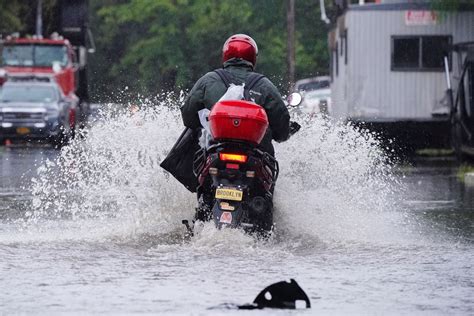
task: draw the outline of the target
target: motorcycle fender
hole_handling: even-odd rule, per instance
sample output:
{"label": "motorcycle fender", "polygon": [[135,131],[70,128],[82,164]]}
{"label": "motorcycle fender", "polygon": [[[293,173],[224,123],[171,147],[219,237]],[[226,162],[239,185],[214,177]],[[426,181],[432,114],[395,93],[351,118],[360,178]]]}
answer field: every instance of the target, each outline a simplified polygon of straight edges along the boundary
{"label": "motorcycle fender", "polygon": [[[216,200],[212,210],[213,215],[213,219],[215,223],[217,228],[228,227],[235,228],[240,227],[241,222],[243,215],[243,211],[241,203],[234,202],[230,205],[235,209],[233,210],[229,210],[229,207],[226,207],[226,203],[228,206],[230,203],[226,201],[220,200]],[[223,202],[223,208],[221,206]]]}

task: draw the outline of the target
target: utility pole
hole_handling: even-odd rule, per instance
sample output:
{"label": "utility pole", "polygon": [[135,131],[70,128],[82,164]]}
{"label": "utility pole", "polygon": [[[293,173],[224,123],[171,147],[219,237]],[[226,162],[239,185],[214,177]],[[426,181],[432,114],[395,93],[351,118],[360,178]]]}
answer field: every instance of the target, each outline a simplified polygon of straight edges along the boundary
{"label": "utility pole", "polygon": [[36,23],[36,36],[38,37],[42,37],[42,30],[43,26],[42,15],[42,0],[38,0],[37,10]]}
{"label": "utility pole", "polygon": [[289,86],[289,90],[292,91],[295,81],[295,0],[287,0],[287,81]]}

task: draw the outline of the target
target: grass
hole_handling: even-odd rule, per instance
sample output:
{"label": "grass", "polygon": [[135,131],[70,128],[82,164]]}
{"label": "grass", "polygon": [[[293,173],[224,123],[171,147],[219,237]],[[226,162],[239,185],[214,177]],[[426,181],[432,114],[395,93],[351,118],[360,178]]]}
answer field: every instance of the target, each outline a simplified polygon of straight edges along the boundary
{"label": "grass", "polygon": [[447,149],[439,148],[441,149],[433,148],[424,148],[426,149],[422,149],[416,150],[416,154],[419,156],[431,157],[435,157],[450,156],[454,154],[454,151],[451,149]]}
{"label": "grass", "polygon": [[466,173],[470,173],[474,172],[474,166],[469,164],[464,164],[460,165],[456,174],[459,181],[464,182],[465,178]]}

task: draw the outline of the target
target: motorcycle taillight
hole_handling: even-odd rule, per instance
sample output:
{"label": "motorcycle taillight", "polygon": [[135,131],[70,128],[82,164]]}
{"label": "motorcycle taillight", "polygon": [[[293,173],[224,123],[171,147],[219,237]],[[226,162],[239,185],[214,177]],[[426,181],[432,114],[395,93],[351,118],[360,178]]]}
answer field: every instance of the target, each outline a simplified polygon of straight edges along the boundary
{"label": "motorcycle taillight", "polygon": [[226,166],[227,169],[232,169],[239,170],[240,166],[239,168],[239,164],[227,163]]}
{"label": "motorcycle taillight", "polygon": [[243,163],[247,162],[248,155],[237,154],[225,153],[220,153],[219,155],[219,159],[222,161],[229,161]]}

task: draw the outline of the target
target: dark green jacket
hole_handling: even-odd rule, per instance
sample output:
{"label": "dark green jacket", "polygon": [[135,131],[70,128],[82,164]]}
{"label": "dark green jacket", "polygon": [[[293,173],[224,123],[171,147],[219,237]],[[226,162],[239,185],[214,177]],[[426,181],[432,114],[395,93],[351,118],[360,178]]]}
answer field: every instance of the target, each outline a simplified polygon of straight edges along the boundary
{"label": "dark green jacket", "polygon": [[[260,147],[274,156],[274,150],[271,141],[273,139],[279,142],[286,141],[289,137],[289,113],[277,89],[269,79],[263,77],[250,91],[250,96],[254,102],[262,106],[266,111],[269,121],[269,127]],[[209,72],[200,78],[196,83],[188,95],[181,109],[184,125],[193,129],[201,127],[198,115],[198,111],[204,108],[211,110],[212,106],[224,95],[227,89],[224,83],[217,73],[213,72]],[[238,84],[245,82],[250,73],[253,71],[251,63],[240,59],[232,59],[223,64],[225,70],[229,72],[233,83]]]}

